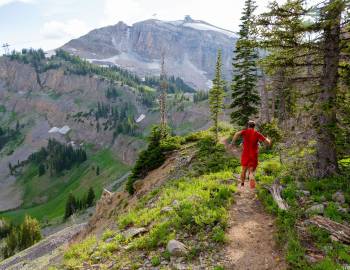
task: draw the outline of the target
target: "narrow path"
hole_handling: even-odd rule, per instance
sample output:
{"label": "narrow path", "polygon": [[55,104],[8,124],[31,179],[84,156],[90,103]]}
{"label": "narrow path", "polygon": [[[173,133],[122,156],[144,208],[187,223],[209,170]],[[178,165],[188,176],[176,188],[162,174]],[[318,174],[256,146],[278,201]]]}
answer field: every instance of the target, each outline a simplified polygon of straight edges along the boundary
{"label": "narrow path", "polygon": [[[227,235],[228,237],[228,244],[225,249],[225,258],[228,263],[227,269],[232,270],[284,270],[288,268],[285,262],[282,252],[277,246],[274,238],[276,234],[276,228],[274,222],[274,218],[270,215],[266,213],[261,203],[256,196],[255,191],[250,189],[248,181],[244,187],[238,187],[239,189],[235,196],[235,202],[230,211],[229,228]],[[226,150],[231,154],[238,158],[240,157],[240,153],[236,148],[233,152],[228,146],[227,141],[224,139],[220,141],[225,145]],[[239,184],[239,175],[236,175],[237,181]]]}
{"label": "narrow path", "polygon": [[235,197],[236,202],[233,206],[230,212],[230,216],[228,236],[229,241],[225,251],[227,260],[229,261],[230,269],[241,270],[261,270],[265,269],[282,270],[287,269],[281,250],[276,246],[274,238],[276,233],[273,217],[267,214],[264,210],[260,202],[256,197],[255,192],[250,190],[247,186],[239,190]]}

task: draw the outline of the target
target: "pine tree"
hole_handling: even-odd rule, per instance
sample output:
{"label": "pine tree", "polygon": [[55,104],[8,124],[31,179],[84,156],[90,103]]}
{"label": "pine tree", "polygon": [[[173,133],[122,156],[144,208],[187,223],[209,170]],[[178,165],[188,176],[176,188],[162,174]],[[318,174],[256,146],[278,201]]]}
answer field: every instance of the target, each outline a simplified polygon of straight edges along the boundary
{"label": "pine tree", "polygon": [[[307,8],[304,0],[288,0],[283,6],[274,1],[270,6],[270,11],[263,15],[261,26],[263,35],[267,41],[268,47],[284,53],[276,55],[275,59],[267,59],[271,66],[278,67],[298,68],[297,72],[291,75],[289,80],[303,83],[303,88],[299,90],[300,94],[310,98],[313,121],[312,128],[316,130],[316,154],[314,175],[321,178],[330,176],[339,173],[337,150],[337,140],[335,134],[338,128],[337,121],[339,91],[337,91],[339,84],[339,71],[342,45],[348,38],[341,33],[346,24],[342,19],[349,12],[350,6],[349,1],[343,0],[332,0],[324,1]],[[293,30],[283,34],[287,27]],[[276,26],[280,27],[281,23],[285,25],[276,31]],[[305,22],[305,17],[313,19]],[[302,106],[306,105],[305,97]],[[297,35],[302,38],[294,39]],[[304,19],[300,23],[300,18]]]}
{"label": "pine tree", "polygon": [[2,251],[4,259],[5,258],[7,258],[15,254],[18,247],[18,241],[19,243],[18,235],[18,231],[17,227],[13,227],[8,235],[5,240],[5,246],[4,246]]}
{"label": "pine tree", "polygon": [[13,175],[13,167],[10,161],[8,164],[8,165],[10,173],[10,175]]}
{"label": "pine tree", "polygon": [[215,73],[215,77],[213,81],[213,87],[210,89],[209,94],[209,101],[211,116],[212,119],[214,124],[214,129],[216,141],[218,141],[218,125],[219,117],[222,112],[223,108],[224,90],[225,83],[223,79],[222,78],[222,54],[220,49],[218,53]]}
{"label": "pine tree", "polygon": [[39,176],[40,176],[44,175],[46,171],[45,166],[43,163],[39,163],[41,164],[38,166],[38,172]]}
{"label": "pine tree", "polygon": [[41,235],[41,231],[39,222],[35,219],[30,217],[31,216],[25,216],[24,222],[23,223],[20,227],[19,242],[19,249],[22,250],[27,248],[31,246],[37,242],[41,240],[42,236]]}
{"label": "pine tree", "polygon": [[166,105],[166,101],[168,86],[165,69],[165,54],[163,51],[161,58],[161,68],[160,83],[160,87],[161,93],[159,98],[160,114],[160,125],[162,138],[163,138],[167,137],[168,133],[167,132],[167,116]]}
{"label": "pine tree", "polygon": [[93,206],[95,198],[95,194],[93,189],[91,186],[88,191],[87,200],[86,198],[86,203],[87,207],[89,207]]}
{"label": "pine tree", "polygon": [[[269,11],[260,15],[258,22],[258,29],[260,30],[259,45],[263,49],[268,52],[262,61],[260,61],[261,66],[269,77],[269,88],[273,95],[272,110],[273,116],[277,116],[280,126],[287,119],[294,115],[295,112],[297,92],[300,90],[295,79],[306,72],[305,67],[309,68],[306,63],[300,66],[300,59],[308,57],[309,51],[307,40],[305,38],[303,17],[306,11],[304,8],[305,0],[289,0],[282,5],[272,2],[269,6]],[[305,88],[307,87],[304,82]]]}
{"label": "pine tree", "polygon": [[98,165],[96,168],[96,176],[99,176],[100,174],[100,168]]}
{"label": "pine tree", "polygon": [[68,196],[66,203],[65,210],[64,220],[65,219],[66,219],[72,215],[77,209],[77,203],[75,198],[73,194],[71,192]]}
{"label": "pine tree", "polygon": [[252,17],[253,13],[256,8],[254,0],[246,0],[245,5],[241,19],[242,24],[240,25],[239,38],[236,43],[233,60],[233,70],[234,74],[231,86],[232,92],[232,100],[231,107],[233,111],[231,114],[231,121],[243,126],[247,123],[251,116],[255,115],[258,111],[257,107],[261,101],[256,87],[257,77],[257,69],[256,65],[258,57],[258,54],[253,41],[252,36],[253,22]]}

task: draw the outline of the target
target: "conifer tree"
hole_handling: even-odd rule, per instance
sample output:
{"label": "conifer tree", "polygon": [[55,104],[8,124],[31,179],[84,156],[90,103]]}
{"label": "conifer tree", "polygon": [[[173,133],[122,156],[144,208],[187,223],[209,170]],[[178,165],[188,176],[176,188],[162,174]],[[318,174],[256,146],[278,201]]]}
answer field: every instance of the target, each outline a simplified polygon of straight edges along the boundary
{"label": "conifer tree", "polygon": [[209,94],[209,103],[211,115],[214,125],[214,129],[216,140],[217,142],[218,140],[218,125],[219,117],[222,112],[223,108],[224,90],[225,83],[223,79],[222,78],[222,54],[220,49],[218,52],[217,60],[216,64],[215,77],[213,80],[213,87],[210,89]]}
{"label": "conifer tree", "polygon": [[66,219],[72,215],[77,209],[77,203],[75,198],[73,194],[71,192],[68,196],[66,203],[65,210],[64,220],[65,219]]}
{"label": "conifer tree", "polygon": [[8,235],[5,240],[5,245],[2,250],[3,257],[6,258],[7,258],[15,254],[18,246],[18,231],[17,227],[13,227]]}
{"label": "conifer tree", "polygon": [[[298,68],[298,72],[290,75],[290,80],[303,83],[304,89],[298,89],[306,97],[311,97],[312,114],[313,120],[312,127],[316,132],[316,154],[314,175],[321,178],[330,176],[339,173],[337,150],[337,140],[335,135],[338,121],[337,116],[338,110],[337,101],[339,97],[339,73],[342,45],[349,38],[341,32],[349,22],[343,19],[350,9],[349,1],[343,0],[329,0],[320,2],[308,8],[303,0],[288,0],[284,5],[280,5],[276,2],[270,3],[270,11],[262,16],[261,25],[263,36],[266,40],[266,45],[276,51],[285,52],[277,55],[274,59],[270,57],[267,61],[274,67]],[[292,29],[287,36],[282,34],[280,29],[275,28],[280,26],[282,22],[284,24],[283,31],[288,27]],[[306,22],[305,18],[313,18]],[[296,35],[302,37],[295,40]],[[282,35],[285,39],[277,38]],[[300,23],[300,17],[304,20]],[[309,39],[303,38],[308,35]],[[291,32],[295,35],[290,36]]]}
{"label": "conifer tree", "polygon": [[258,58],[258,54],[253,41],[252,37],[253,21],[252,17],[253,13],[256,8],[254,0],[246,0],[245,5],[241,19],[242,24],[240,25],[239,38],[236,43],[233,60],[233,70],[234,74],[231,86],[232,92],[232,100],[231,107],[233,111],[231,114],[231,121],[240,125],[245,125],[251,116],[256,114],[258,111],[257,107],[261,101],[256,87],[257,77],[257,70],[256,63]]}
{"label": "conifer tree", "polygon": [[87,207],[89,207],[93,206],[95,198],[95,194],[93,189],[91,186],[88,191],[87,200],[86,198],[86,203]]}
{"label": "conifer tree", "polygon": [[36,219],[32,218],[29,216],[25,216],[24,222],[23,223],[20,227],[19,248],[21,250],[25,249],[31,246],[37,242],[41,240],[42,236],[41,235],[40,225],[38,221]]}

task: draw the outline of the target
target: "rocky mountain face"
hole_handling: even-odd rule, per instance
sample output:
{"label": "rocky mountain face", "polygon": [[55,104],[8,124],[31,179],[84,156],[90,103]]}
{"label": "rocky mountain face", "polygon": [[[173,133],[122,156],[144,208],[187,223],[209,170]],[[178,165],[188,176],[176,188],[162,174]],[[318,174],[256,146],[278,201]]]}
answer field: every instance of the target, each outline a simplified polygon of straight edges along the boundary
{"label": "rocky mountain face", "polygon": [[167,22],[153,19],[135,23],[131,27],[122,22],[115,25],[94,30],[84,36],[70,41],[62,47],[64,50],[87,59],[92,62],[96,62],[102,64],[114,64],[128,69],[137,73],[142,76],[151,75],[156,75],[160,73],[160,60],[162,52],[164,52],[166,61],[166,70],[169,75],[173,75],[181,78],[188,83],[197,88],[206,89],[210,87],[213,76],[218,48],[223,50],[223,64],[224,74],[227,80],[231,78],[231,65],[232,53],[236,40],[234,33],[214,26],[202,21],[193,20],[188,16],[183,20]]}
{"label": "rocky mountain face", "polygon": [[[142,137],[148,134],[151,126],[159,121],[159,113],[156,108],[152,108],[145,105],[140,101],[141,95],[136,88],[131,87],[120,81],[112,81],[96,74],[81,75],[69,72],[62,67],[50,69],[38,73],[32,65],[9,59],[8,57],[0,57],[0,127],[15,128],[17,122],[21,127],[22,140],[12,143],[0,150],[0,211],[16,208],[22,204],[22,192],[16,184],[16,175],[9,175],[9,163],[16,164],[26,160],[30,155],[46,145],[49,138],[54,138],[63,143],[73,143],[77,145],[91,145],[97,149],[110,149],[123,164],[133,164],[139,152],[146,144]],[[169,107],[169,122],[178,132],[198,129],[206,128],[209,122],[208,111],[205,104],[191,104],[187,101],[180,110],[176,105]],[[124,117],[124,122],[132,122],[137,126],[138,136],[115,131],[110,120],[102,116],[98,119],[90,112],[98,110],[99,104],[103,104],[105,108],[123,108],[124,104],[128,105],[128,115]],[[116,99],[110,99],[105,95],[112,85],[118,92]],[[49,132],[56,128],[60,128],[69,126],[69,133]],[[142,121],[136,122],[142,116]],[[153,105],[157,105],[155,99]]]}

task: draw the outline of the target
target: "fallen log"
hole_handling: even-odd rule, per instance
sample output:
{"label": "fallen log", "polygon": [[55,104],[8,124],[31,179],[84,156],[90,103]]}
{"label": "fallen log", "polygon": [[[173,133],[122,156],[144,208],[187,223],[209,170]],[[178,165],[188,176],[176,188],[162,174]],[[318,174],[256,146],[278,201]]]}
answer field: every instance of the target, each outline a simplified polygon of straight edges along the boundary
{"label": "fallen log", "polygon": [[281,195],[281,193],[283,189],[282,185],[280,183],[279,179],[276,179],[272,185],[270,186],[268,185],[264,185],[264,186],[271,194],[274,200],[277,204],[280,209],[284,210],[288,210],[289,206],[288,205],[283,199]]}
{"label": "fallen log", "polygon": [[342,242],[348,244],[350,244],[350,227],[334,221],[322,216],[318,215],[314,216],[308,220],[309,223],[314,225],[327,231],[328,232],[337,239]]}

